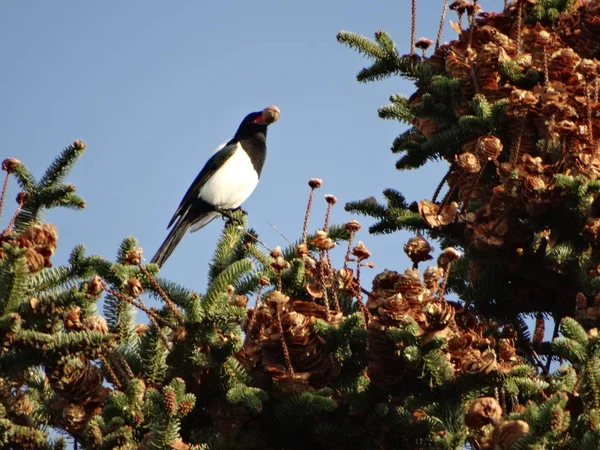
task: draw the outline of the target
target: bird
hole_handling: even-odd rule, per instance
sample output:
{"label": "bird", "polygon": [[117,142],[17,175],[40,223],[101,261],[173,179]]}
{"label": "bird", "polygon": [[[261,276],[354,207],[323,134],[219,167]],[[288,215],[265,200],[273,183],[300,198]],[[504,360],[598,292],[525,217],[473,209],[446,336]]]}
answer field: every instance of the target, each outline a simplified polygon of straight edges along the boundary
{"label": "bird", "polygon": [[242,121],[232,139],[210,157],[187,191],[169,223],[167,229],[172,228],[168,235],[150,262],[162,267],[188,230],[192,232],[198,231],[214,219],[220,216],[232,218],[231,212],[241,208],[242,203],[247,200],[257,186],[265,162],[267,150],[266,143],[267,127],[279,119],[281,110],[275,106],[269,106],[261,111],[249,113]]}

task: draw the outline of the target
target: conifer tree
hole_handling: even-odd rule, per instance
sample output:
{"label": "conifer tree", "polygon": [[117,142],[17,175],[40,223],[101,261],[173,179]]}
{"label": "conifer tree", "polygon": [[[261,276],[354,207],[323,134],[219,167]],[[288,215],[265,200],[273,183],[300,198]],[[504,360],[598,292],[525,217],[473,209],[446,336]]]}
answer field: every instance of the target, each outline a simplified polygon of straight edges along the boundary
{"label": "conifer tree", "polygon": [[[360,276],[374,267],[369,250],[360,240],[361,223],[331,224],[337,197],[326,194],[327,216],[313,233],[309,233],[312,206],[323,182],[312,178],[301,239],[283,248],[263,243],[240,211],[224,225],[209,267],[207,289],[201,294],[161,278],[157,265],[147,264],[135,238],[124,238],[113,261],[86,253],[83,245],[74,248],[66,265],[51,265],[59,230],[44,221],[44,211],[57,206],[81,209],[85,203],[64,180],[86,146],[77,140],[60,154],[38,181],[18,159],[6,159],[1,166],[7,174],[0,200],[0,212],[11,177],[21,186],[16,209],[0,238],[0,449],[65,449],[68,437],[79,449],[463,449],[594,449],[600,447],[600,348],[597,327],[600,292],[598,217],[598,77],[600,1],[514,0],[500,13],[482,13],[477,1],[458,0],[445,6],[433,55],[426,57],[433,40],[415,38],[417,2],[412,1],[413,23],[409,55],[401,55],[389,34],[378,30],[374,40],[343,31],[337,39],[372,59],[373,64],[359,72],[359,82],[399,76],[413,80],[417,91],[410,96],[393,95],[379,113],[382,118],[399,120],[410,125],[392,144],[400,170],[415,169],[434,160],[446,161],[449,169],[429,199],[411,202],[395,189],[384,190],[384,203],[370,200],[348,203],[345,209],[377,219],[370,229],[374,234],[406,229],[416,233],[403,247],[413,267],[380,271],[367,287]],[[446,45],[440,42],[447,6],[458,14],[457,38]],[[332,253],[345,252],[341,266],[334,267]],[[556,324],[551,341],[546,341],[545,325]],[[437,255],[427,238],[441,244]],[[451,291],[461,300],[446,300]],[[536,321],[531,334],[527,319]]]}

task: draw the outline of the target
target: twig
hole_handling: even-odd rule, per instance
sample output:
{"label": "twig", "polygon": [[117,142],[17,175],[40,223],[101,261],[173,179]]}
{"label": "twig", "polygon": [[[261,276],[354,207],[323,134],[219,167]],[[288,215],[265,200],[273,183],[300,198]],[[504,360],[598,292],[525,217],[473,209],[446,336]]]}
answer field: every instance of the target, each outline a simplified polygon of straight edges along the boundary
{"label": "twig", "polygon": [[119,292],[106,287],[105,290],[110,294],[128,303],[146,313],[150,319],[153,319],[158,322],[162,322],[163,325],[175,330],[175,327],[167,321],[161,317],[153,311],[147,308],[139,298],[138,299],[140,303],[137,302],[133,299],[128,296],[123,294]]}
{"label": "twig", "polygon": [[114,359],[117,364],[125,373],[128,378],[128,382],[129,381],[134,378],[135,378],[135,376],[129,364],[125,358],[116,350],[114,350],[110,353],[110,357]]}
{"label": "twig", "polygon": [[345,268],[346,269],[350,260],[350,255],[352,250],[352,246],[355,234],[355,230],[350,230],[350,235],[348,241],[348,245],[346,253],[344,259],[344,263],[343,268]]}
{"label": "twig", "polygon": [[325,285],[325,272],[324,265],[327,261],[322,254],[319,263],[319,272],[318,270],[319,277],[319,281],[321,285],[321,288],[328,321],[329,321],[331,313],[330,308],[328,295],[326,286]]}
{"label": "twig", "polygon": [[185,322],[185,318],[181,312],[164,291],[154,276],[151,275],[144,266],[140,262],[139,267],[142,272],[151,282],[161,297],[168,307],[173,313],[181,325]]}
{"label": "twig", "polygon": [[282,347],[283,352],[287,370],[288,370],[291,376],[294,376],[295,374],[290,357],[289,350],[285,341],[284,333],[283,328],[281,317],[281,308],[279,304],[276,309],[276,313],[279,333],[280,335],[280,340]]}
{"label": "twig", "polygon": [[149,315],[149,319],[155,328],[156,328],[159,339],[160,339],[168,350],[172,350],[172,346],[171,344],[168,340],[167,338],[162,331],[158,323],[154,317]]}
{"label": "twig", "polygon": [[262,303],[262,295],[264,288],[265,287],[261,284],[257,293],[257,297],[255,305],[253,314],[249,321],[247,329],[246,338],[245,340],[249,339],[248,338],[252,333],[252,332],[257,320],[258,310],[259,307]]}
{"label": "twig", "polygon": [[432,198],[432,202],[435,203],[440,192],[444,184],[447,180],[451,174],[453,169],[453,164],[451,164],[450,167],[438,185],[434,193]]}
{"label": "twig", "polygon": [[411,0],[411,36],[410,51],[410,55],[414,55],[415,54],[416,44],[416,0]]}
{"label": "twig", "polygon": [[361,265],[359,260],[357,263],[356,280],[358,288],[355,290],[354,294],[360,309],[362,313],[363,312],[365,320],[365,326],[368,327],[369,319],[371,315],[370,311],[367,309],[362,299],[361,293],[360,276],[361,275],[360,270]]}
{"label": "twig", "polygon": [[307,241],[309,219],[312,208],[312,205],[314,197],[315,189],[321,187],[322,181],[318,179],[309,179],[309,185],[311,189],[307,206],[303,226],[302,241],[305,245]]}
{"label": "twig", "polygon": [[7,172],[4,182],[2,192],[0,198],[0,216],[1,216],[6,196],[7,189],[10,176],[10,172]]}
{"label": "twig", "polygon": [[[558,321],[553,317],[554,323],[553,335],[552,340],[556,339],[558,337],[559,333],[560,322]],[[552,355],[549,355],[546,362],[546,371],[550,373],[550,368],[552,361]],[[562,365],[563,361],[562,356],[560,359],[559,357],[559,361]]]}
{"label": "twig", "polygon": [[512,164],[516,164],[519,158],[520,154],[520,149],[523,135],[525,127],[526,121],[527,116],[525,115],[526,116],[522,117],[519,132],[519,134],[517,138],[516,146],[514,147],[514,151],[510,158]]}
{"label": "twig", "polygon": [[99,358],[104,365],[113,381],[110,381],[119,389],[123,388],[122,387],[122,386],[112,367],[105,357],[101,354]]}
{"label": "twig", "polygon": [[3,237],[10,233],[18,216],[21,212],[24,201],[22,199],[19,203],[17,208],[4,231],[0,234],[0,237]]}
{"label": "twig", "polygon": [[442,284],[439,289],[438,299],[441,301],[444,300],[444,297],[449,277],[452,265],[452,262],[449,262],[447,266],[444,271],[444,277],[442,283]]}
{"label": "twig", "polygon": [[284,238],[288,243],[288,244],[293,245],[293,243],[279,230],[276,226],[272,224],[268,221],[267,222],[268,224]]}
{"label": "twig", "polygon": [[445,24],[445,20],[447,11],[448,4],[448,0],[445,0],[444,3],[440,21],[435,47],[435,49],[438,49],[440,45],[443,33],[443,29]]}
{"label": "twig", "polygon": [[[469,29],[468,44],[468,48],[471,48],[473,38],[476,19],[476,15],[478,6],[478,0],[473,0],[473,9],[472,14],[469,15]],[[477,90],[477,85],[476,88]]]}
{"label": "twig", "polygon": [[267,251],[271,252],[272,250],[269,246],[262,241],[255,235],[249,232],[242,227],[240,227],[239,230],[243,233],[250,237],[257,243],[264,247]]}
{"label": "twig", "polygon": [[519,4],[517,6],[518,10],[517,19],[517,24],[516,47],[516,51],[517,51],[516,55],[518,58],[521,54],[522,40],[522,26],[523,6],[523,2],[519,0]]}

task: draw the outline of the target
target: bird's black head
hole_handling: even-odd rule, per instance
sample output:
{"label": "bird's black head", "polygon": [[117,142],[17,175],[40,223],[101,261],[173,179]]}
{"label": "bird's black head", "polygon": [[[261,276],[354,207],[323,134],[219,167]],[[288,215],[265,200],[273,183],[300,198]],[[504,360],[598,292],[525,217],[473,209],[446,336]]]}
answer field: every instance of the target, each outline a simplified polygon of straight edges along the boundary
{"label": "bird's black head", "polygon": [[270,106],[261,111],[253,112],[247,115],[241,123],[233,139],[242,139],[258,133],[266,134],[267,127],[278,120],[280,116],[280,110],[275,106]]}

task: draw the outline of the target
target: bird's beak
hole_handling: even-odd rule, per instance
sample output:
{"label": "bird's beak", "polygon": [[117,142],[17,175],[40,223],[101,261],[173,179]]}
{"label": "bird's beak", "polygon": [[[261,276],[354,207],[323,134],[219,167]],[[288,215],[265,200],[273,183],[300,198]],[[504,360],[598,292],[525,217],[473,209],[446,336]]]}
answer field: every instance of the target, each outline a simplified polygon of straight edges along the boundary
{"label": "bird's beak", "polygon": [[269,125],[275,122],[279,119],[280,115],[280,109],[276,106],[273,105],[268,107],[263,110],[261,115],[254,120],[254,123],[259,123]]}

